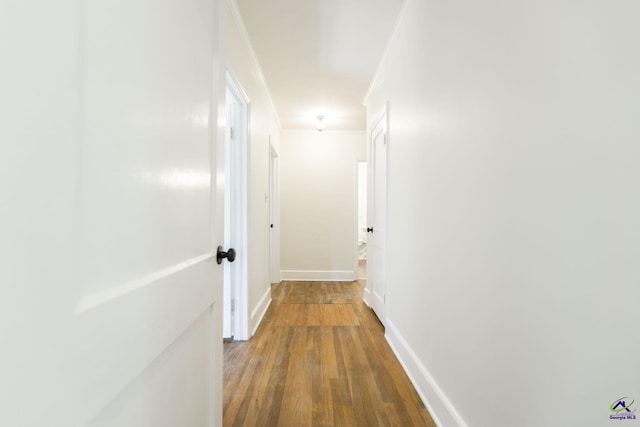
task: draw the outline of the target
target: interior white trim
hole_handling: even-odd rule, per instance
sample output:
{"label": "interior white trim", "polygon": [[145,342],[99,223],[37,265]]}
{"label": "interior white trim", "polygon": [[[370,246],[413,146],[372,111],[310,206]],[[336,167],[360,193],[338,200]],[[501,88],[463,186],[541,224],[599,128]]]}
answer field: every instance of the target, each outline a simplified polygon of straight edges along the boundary
{"label": "interior white trim", "polygon": [[281,246],[280,223],[280,160],[278,150],[273,146],[270,134],[269,139],[270,150],[269,163],[269,214],[271,227],[269,231],[269,274],[271,283],[280,283],[282,279],[280,275],[280,264],[281,260],[280,251]]}
{"label": "interior white trim", "polygon": [[361,103],[366,106],[368,99],[374,88],[378,85],[382,68],[383,68],[386,63],[390,51],[404,20],[409,4],[411,0],[405,0],[403,5],[399,13],[383,54],[380,60],[366,93]]}
{"label": "interior white trim", "polygon": [[281,270],[281,276],[283,281],[353,281],[357,280],[357,271],[349,270],[335,271],[307,270]]}
{"label": "interior white trim", "polygon": [[[357,135],[361,135],[366,134],[366,130],[336,130],[328,129],[323,131],[322,130],[322,134],[333,134],[352,135],[356,134]],[[314,129],[283,129],[281,132],[289,134],[308,134],[309,132],[313,133],[317,133],[318,131]]]}
{"label": "interior white trim", "polygon": [[251,319],[253,326],[251,333],[251,337],[254,335],[261,323],[272,301],[271,296],[271,288],[269,288],[263,295],[260,300],[251,314]]}
{"label": "interior white trim", "polygon": [[354,246],[354,270],[356,273],[356,278],[360,279],[359,278],[359,258],[358,247],[359,225],[359,202],[358,198],[359,192],[359,162],[362,161],[357,158],[354,161],[354,193],[356,196],[356,205],[354,222],[355,224],[353,244]]}
{"label": "interior white trim", "polygon": [[234,92],[235,92],[236,96],[243,100],[246,105],[251,104],[251,101],[248,95],[240,83],[239,85],[240,80],[230,64],[225,64],[226,70],[226,81],[228,86],[229,84]]}
{"label": "interior white trim", "polygon": [[370,294],[370,290],[365,286],[363,290],[363,300],[365,304],[369,307],[371,307],[370,300],[371,296]]}
{"label": "interior white trim", "polygon": [[[234,282],[232,287],[231,300],[225,299],[225,304],[230,304],[232,299],[235,303],[235,312],[231,316],[233,320],[231,329],[232,335],[240,340],[249,339],[248,273],[248,148],[250,144],[250,99],[242,86],[229,66],[226,67],[226,87],[238,103],[237,134],[235,138],[236,144],[229,145],[230,153],[230,167],[236,170],[233,179],[236,188],[227,187],[227,191],[232,191],[229,201],[231,210],[236,220],[224,225],[234,228],[231,233],[234,237],[234,242],[226,242],[229,246],[233,245],[240,255],[234,264],[225,263],[226,273],[233,271]],[[225,306],[225,310],[230,309],[230,306]]]}
{"label": "interior white trim", "polygon": [[391,321],[388,318],[385,328],[385,337],[391,348],[403,367],[436,424],[442,427],[469,427],[466,423],[418,357]]}
{"label": "interior white trim", "polygon": [[250,54],[256,67],[259,78],[264,87],[276,121],[278,128],[282,129],[281,122],[270,91],[264,76],[264,74],[247,30],[235,0],[227,0],[228,7],[242,34],[248,46]]}

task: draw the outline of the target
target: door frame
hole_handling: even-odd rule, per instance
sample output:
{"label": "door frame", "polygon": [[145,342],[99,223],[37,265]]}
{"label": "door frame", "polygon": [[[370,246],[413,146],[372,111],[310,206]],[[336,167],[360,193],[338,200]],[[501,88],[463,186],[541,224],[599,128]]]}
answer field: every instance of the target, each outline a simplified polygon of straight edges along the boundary
{"label": "door frame", "polygon": [[[225,209],[225,240],[226,247],[233,247],[238,254],[235,263],[225,263],[229,274],[225,274],[225,279],[229,277],[229,283],[225,282],[225,289],[230,297],[223,296],[224,306],[223,313],[224,317],[223,322],[229,322],[232,338],[236,340],[249,340],[248,279],[248,152],[249,138],[250,100],[231,69],[227,67],[226,74],[226,90],[231,94],[238,105],[237,115],[233,132],[233,143],[229,143],[228,170],[228,187],[229,197],[226,201],[230,204],[229,209]],[[231,128],[232,124],[227,122],[227,128]],[[230,136],[230,132],[226,131],[226,135]]]}
{"label": "door frame", "polygon": [[[381,131],[384,135],[384,143],[386,147],[384,180],[385,184],[385,206],[388,206],[388,163],[389,131],[389,117],[388,112],[389,106],[388,100],[384,106],[383,110],[371,124],[368,133],[367,153],[368,171],[368,198],[367,203],[368,207],[367,212],[369,226],[374,227],[373,236],[368,236],[368,242],[376,238],[376,228],[380,228],[378,222],[374,217],[375,213],[375,201],[377,194],[374,177],[376,172],[377,159],[375,157],[375,149],[374,144],[375,138]],[[382,267],[384,293],[383,298],[383,304],[381,310],[376,310],[374,304],[375,295],[373,289],[375,282],[372,276],[374,270],[381,268],[375,265],[369,256],[367,260],[367,280],[363,295],[363,299],[368,306],[372,308],[383,325],[386,325],[386,318],[389,296],[387,266],[387,257],[388,251],[385,243],[383,254],[382,252],[380,259],[384,264]],[[388,235],[387,225],[388,223],[387,216],[385,213],[385,223],[383,228],[385,235],[385,241]]]}
{"label": "door frame", "polygon": [[269,172],[270,182],[270,261],[270,279],[271,283],[280,283],[281,279],[280,264],[280,234],[279,230],[280,222],[280,213],[279,206],[280,202],[279,171],[279,155],[271,143],[271,136],[270,139],[270,168]]}
{"label": "door frame", "polygon": [[[365,222],[369,222],[369,205],[368,207],[369,199],[368,188],[369,180],[368,176],[369,172],[369,166],[368,159],[363,160],[357,159],[355,161],[355,178],[356,212],[355,221],[356,225],[355,240],[355,250],[354,248],[355,257],[354,268],[356,280],[366,280],[366,262],[365,265],[365,278],[360,277],[359,239],[360,231],[360,193],[363,182],[365,186]],[[360,168],[362,164],[366,168],[365,175],[361,180]],[[368,241],[368,232],[366,237]]]}

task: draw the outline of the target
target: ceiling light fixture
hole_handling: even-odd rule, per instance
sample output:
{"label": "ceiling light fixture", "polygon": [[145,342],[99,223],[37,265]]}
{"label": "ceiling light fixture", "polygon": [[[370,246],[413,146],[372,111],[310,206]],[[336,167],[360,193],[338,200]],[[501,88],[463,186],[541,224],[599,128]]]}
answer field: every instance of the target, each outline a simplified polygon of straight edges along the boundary
{"label": "ceiling light fixture", "polygon": [[327,127],[327,123],[324,121],[325,117],[321,115],[318,115],[315,122],[315,127],[318,131],[322,131],[326,129]]}

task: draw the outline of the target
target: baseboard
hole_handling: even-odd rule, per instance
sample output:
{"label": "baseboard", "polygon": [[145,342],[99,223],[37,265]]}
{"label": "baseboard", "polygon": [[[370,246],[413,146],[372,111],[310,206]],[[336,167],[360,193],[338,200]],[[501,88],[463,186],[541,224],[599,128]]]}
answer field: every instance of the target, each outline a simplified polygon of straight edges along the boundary
{"label": "baseboard", "polygon": [[371,307],[370,291],[366,286],[363,290],[363,300],[365,304],[369,307]]}
{"label": "baseboard", "polygon": [[338,271],[300,270],[281,270],[281,277],[283,281],[353,281],[357,280],[357,272],[352,270]]}
{"label": "baseboard", "polygon": [[461,416],[446,396],[442,390],[394,325],[387,319],[385,327],[385,337],[391,348],[400,362],[435,422],[440,427],[468,427]]}
{"label": "baseboard", "polygon": [[253,326],[250,337],[254,336],[264,317],[271,302],[271,288],[269,287],[265,293],[264,293],[259,302],[252,312],[251,315],[251,323]]}

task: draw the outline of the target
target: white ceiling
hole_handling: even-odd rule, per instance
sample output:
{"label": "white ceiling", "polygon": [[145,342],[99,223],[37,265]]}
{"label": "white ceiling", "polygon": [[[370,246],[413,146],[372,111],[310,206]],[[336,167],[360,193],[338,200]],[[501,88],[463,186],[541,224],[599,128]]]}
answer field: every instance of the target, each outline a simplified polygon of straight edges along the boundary
{"label": "white ceiling", "polygon": [[312,129],[316,115],[325,115],[330,130],[364,130],[366,126],[366,114],[362,102],[386,47],[404,0],[236,0],[241,15],[258,59],[284,129]]}

